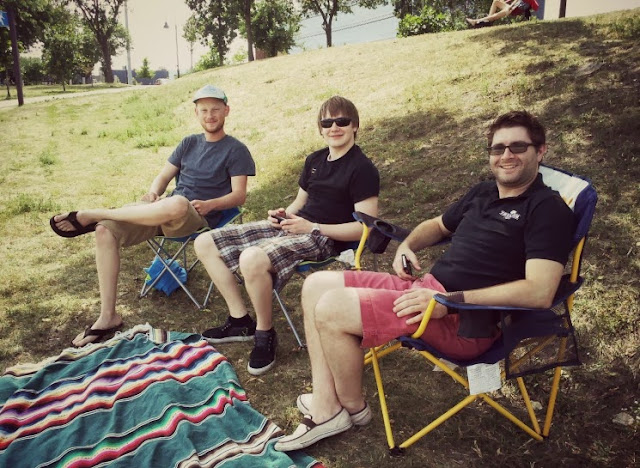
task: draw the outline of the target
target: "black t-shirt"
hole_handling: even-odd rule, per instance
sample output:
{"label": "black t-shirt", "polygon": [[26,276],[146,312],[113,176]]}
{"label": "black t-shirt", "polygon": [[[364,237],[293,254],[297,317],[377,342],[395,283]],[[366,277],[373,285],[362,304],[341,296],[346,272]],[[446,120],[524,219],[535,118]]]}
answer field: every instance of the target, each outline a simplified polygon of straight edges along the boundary
{"label": "black t-shirt", "polygon": [[[514,281],[525,278],[525,264],[528,259],[546,259],[565,264],[570,251],[575,223],[573,214],[558,193],[545,186],[540,175],[522,195],[500,199],[495,181],[483,182],[475,186],[462,198],[447,209],[443,216],[443,223],[448,230],[453,232],[451,246],[434,265],[431,272],[443,285],[449,291],[478,289]],[[485,336],[491,333],[491,328],[495,323],[495,316],[474,312],[461,314],[460,336],[473,337]]]}
{"label": "black t-shirt", "polygon": [[373,163],[361,150],[358,146],[354,145],[345,155],[335,161],[328,161],[329,149],[327,148],[314,152],[307,157],[303,171],[299,179],[299,185],[308,195],[308,200],[297,215],[310,221],[325,224],[341,224],[353,221],[354,204],[371,197],[378,196],[380,187],[379,173]]}

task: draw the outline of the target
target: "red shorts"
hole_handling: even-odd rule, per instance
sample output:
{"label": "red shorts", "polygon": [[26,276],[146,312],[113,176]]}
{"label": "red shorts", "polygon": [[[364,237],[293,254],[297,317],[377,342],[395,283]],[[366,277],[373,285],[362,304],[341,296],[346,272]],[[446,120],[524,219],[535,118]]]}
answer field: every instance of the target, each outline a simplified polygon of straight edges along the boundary
{"label": "red shorts", "polygon": [[[363,330],[362,349],[381,345],[400,336],[413,334],[418,329],[418,324],[406,325],[406,318],[400,318],[392,311],[394,301],[403,294],[406,289],[427,288],[445,292],[444,288],[432,274],[425,274],[423,278],[414,281],[404,280],[392,274],[364,271],[344,271],[345,287],[356,288],[359,297]],[[500,335],[489,338],[467,338],[458,336],[459,314],[450,314],[438,319],[431,319],[421,339],[439,351],[454,359],[470,359],[484,353]]]}

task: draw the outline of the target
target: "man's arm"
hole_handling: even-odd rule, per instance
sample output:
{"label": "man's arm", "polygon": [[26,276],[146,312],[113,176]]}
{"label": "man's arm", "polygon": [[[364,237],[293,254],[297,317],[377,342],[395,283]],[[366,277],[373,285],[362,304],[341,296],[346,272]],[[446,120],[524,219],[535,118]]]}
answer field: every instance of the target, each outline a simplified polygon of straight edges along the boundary
{"label": "man's arm", "polygon": [[405,255],[408,260],[416,270],[421,270],[420,264],[415,252],[432,245],[449,236],[452,233],[444,226],[441,215],[437,217],[427,220],[418,225],[400,245],[398,248],[392,265],[394,270],[401,279],[411,279],[412,277],[404,272],[402,265],[401,256]]}
{"label": "man's arm", "polygon": [[[321,234],[335,240],[344,241],[355,241],[361,238],[362,228],[359,222],[354,221],[352,222],[337,224],[318,224]],[[294,215],[304,204],[297,206],[298,197],[287,209],[287,214],[288,218],[280,224],[283,229],[294,234],[302,234],[311,232],[315,224],[317,224]],[[372,216],[377,217],[378,211],[378,197],[374,196],[361,201],[354,204],[355,211],[359,211]],[[295,209],[295,213],[290,213],[290,209]],[[299,189],[306,194],[304,190]]]}
{"label": "man's arm", "polygon": [[[546,308],[550,307],[560,282],[565,267],[560,263],[552,260],[542,259],[528,259],[525,265],[525,279],[515,281],[480,289],[464,291],[464,302],[481,305],[534,308]],[[394,304],[394,311],[399,317],[406,316],[412,316],[407,320],[408,324],[420,322],[430,300],[438,291],[424,288],[411,290],[396,300]],[[432,314],[433,318],[440,318],[447,314],[447,308],[441,304],[437,304]]]}
{"label": "man's arm", "polygon": [[171,163],[167,162],[159,174],[155,177],[147,194],[143,195],[142,200],[152,202],[156,201],[165,191],[168,185],[171,181],[179,173],[179,168]]}
{"label": "man's arm", "polygon": [[221,197],[207,200],[192,200],[191,204],[202,217],[212,211],[219,211],[243,205],[245,203],[246,199],[248,176],[244,175],[231,177],[231,192]]}

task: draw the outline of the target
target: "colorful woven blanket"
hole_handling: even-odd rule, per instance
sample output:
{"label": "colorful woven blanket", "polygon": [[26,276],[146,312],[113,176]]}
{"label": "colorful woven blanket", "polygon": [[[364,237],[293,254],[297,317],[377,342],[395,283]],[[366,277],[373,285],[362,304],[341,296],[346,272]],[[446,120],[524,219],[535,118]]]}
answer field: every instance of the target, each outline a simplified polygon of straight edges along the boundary
{"label": "colorful woven blanket", "polygon": [[228,360],[198,335],[162,332],[147,325],[140,325],[106,342],[79,349],[68,349],[58,356],[34,365],[22,365],[8,369],[0,379],[0,467],[81,467],[98,466],[121,467],[322,467],[320,463],[301,453],[280,453],[273,448],[276,438],[282,434],[280,428],[252,408],[232,366]]}

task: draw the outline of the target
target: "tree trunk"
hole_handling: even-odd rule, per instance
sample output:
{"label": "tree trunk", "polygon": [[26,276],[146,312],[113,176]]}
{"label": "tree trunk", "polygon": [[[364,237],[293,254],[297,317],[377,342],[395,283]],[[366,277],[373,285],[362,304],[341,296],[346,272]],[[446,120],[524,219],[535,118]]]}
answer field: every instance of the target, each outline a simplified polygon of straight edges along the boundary
{"label": "tree trunk", "polygon": [[112,69],[111,51],[109,45],[108,38],[103,36],[99,37],[99,42],[102,55],[102,60],[101,60],[103,72],[105,79],[106,83],[114,83],[114,77]]}
{"label": "tree trunk", "polygon": [[252,30],[251,19],[251,8],[252,0],[244,0],[244,16],[246,31],[248,47],[248,61],[254,61],[253,44]]}
{"label": "tree trunk", "polygon": [[329,21],[324,24],[323,26],[325,30],[326,39],[327,47],[332,47],[332,27],[330,19]]}
{"label": "tree trunk", "polygon": [[5,83],[7,91],[7,94],[6,99],[10,99],[11,97],[10,91],[10,87],[9,72],[7,68],[6,72]]}
{"label": "tree trunk", "polygon": [[566,0],[562,0],[560,1],[559,18],[564,18],[566,14]]}

